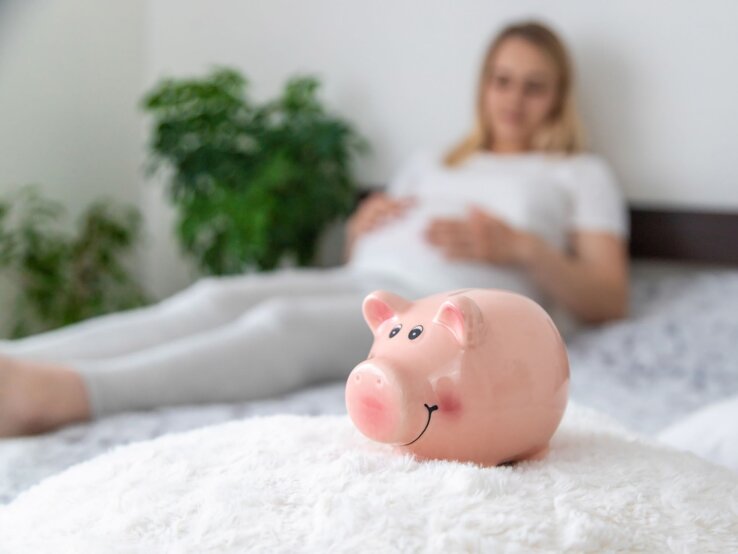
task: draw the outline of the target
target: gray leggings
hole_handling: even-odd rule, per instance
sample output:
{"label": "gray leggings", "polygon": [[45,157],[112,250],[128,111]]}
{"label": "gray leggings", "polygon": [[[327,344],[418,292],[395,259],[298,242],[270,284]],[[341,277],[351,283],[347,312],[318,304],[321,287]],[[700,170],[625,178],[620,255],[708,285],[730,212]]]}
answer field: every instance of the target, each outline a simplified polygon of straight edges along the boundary
{"label": "gray leggings", "polygon": [[68,327],[0,345],[0,352],[20,358],[54,361],[72,368],[81,374],[88,389],[94,416],[169,405],[214,402],[243,401],[285,392],[320,380],[345,378],[353,367],[367,355],[373,338],[362,317],[361,304],[366,293],[382,288],[412,297],[412,293],[400,283],[382,275],[362,274],[346,266],[328,269],[292,269],[232,277],[205,278],[179,293],[153,306],[97,317]]}

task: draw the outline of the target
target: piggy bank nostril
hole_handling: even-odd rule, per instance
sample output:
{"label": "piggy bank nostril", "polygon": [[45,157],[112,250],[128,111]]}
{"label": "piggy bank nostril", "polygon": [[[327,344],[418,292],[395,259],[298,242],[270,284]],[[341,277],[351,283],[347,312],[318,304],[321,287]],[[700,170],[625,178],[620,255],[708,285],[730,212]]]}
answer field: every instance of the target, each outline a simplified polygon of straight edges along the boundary
{"label": "piggy bank nostril", "polygon": [[383,385],[382,384],[382,380],[379,378],[376,379],[376,384],[379,386]]}
{"label": "piggy bank nostril", "polygon": [[354,380],[358,382],[362,381],[361,380],[361,376],[358,374],[357,373],[354,377]]}

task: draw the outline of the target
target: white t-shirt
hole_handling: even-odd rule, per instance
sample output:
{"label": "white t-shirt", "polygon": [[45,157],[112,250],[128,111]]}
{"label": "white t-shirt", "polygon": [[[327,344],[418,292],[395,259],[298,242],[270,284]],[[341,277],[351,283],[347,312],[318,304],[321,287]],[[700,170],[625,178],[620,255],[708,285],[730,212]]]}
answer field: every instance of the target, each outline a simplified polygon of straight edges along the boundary
{"label": "white t-shirt", "polygon": [[524,271],[516,268],[482,262],[448,260],[422,236],[431,219],[438,217],[464,217],[469,204],[474,204],[511,225],[537,234],[559,250],[567,247],[568,233],[573,230],[593,230],[609,232],[624,238],[628,236],[627,209],[613,174],[605,161],[594,154],[555,156],[539,153],[508,155],[478,152],[455,168],[444,167],[440,155],[423,151],[415,154],[401,167],[388,186],[387,193],[394,197],[415,196],[418,202],[402,216],[368,233],[357,240],[349,265],[363,271],[377,271],[400,278],[421,295],[467,287],[502,288],[522,293],[545,305],[546,299]]}

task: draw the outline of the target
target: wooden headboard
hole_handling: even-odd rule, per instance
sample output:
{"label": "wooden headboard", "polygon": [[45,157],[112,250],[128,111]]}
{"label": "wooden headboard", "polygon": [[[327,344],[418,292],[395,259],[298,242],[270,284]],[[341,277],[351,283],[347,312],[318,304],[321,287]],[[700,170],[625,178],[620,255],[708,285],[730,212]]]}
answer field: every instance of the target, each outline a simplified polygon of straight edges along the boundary
{"label": "wooden headboard", "polygon": [[630,248],[631,256],[638,258],[652,258],[738,265],[738,213],[667,209],[652,207],[630,206],[631,233]]}

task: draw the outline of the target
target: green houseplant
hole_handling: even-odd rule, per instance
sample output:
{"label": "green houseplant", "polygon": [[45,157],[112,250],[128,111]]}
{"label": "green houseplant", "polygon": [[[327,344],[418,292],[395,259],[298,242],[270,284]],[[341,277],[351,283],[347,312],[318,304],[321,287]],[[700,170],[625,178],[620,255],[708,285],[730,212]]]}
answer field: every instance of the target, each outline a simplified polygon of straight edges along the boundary
{"label": "green houseplant", "polygon": [[64,209],[60,204],[43,197],[36,187],[23,187],[13,195],[0,200],[0,274],[14,289],[14,301],[8,314],[10,325],[9,334],[13,338],[59,327],[101,314],[136,307],[148,302],[146,296],[126,267],[123,260],[140,236],[140,215],[135,208],[118,206],[102,200],[91,204],[81,215],[75,232],[63,230]]}
{"label": "green houseplant", "polygon": [[177,209],[176,234],[184,251],[193,256],[201,270],[207,274],[233,274],[253,269],[264,270],[275,268],[285,259],[291,259],[299,265],[309,265],[313,259],[319,237],[327,225],[349,212],[355,204],[355,186],[350,169],[353,155],[368,150],[368,145],[348,123],[326,111],[317,97],[318,81],[315,77],[296,77],[289,80],[279,98],[258,105],[246,95],[248,80],[235,70],[220,67],[201,79],[170,79],[160,82],[143,98],[143,107],[153,118],[152,169],[166,162],[171,171],[167,193]]}

